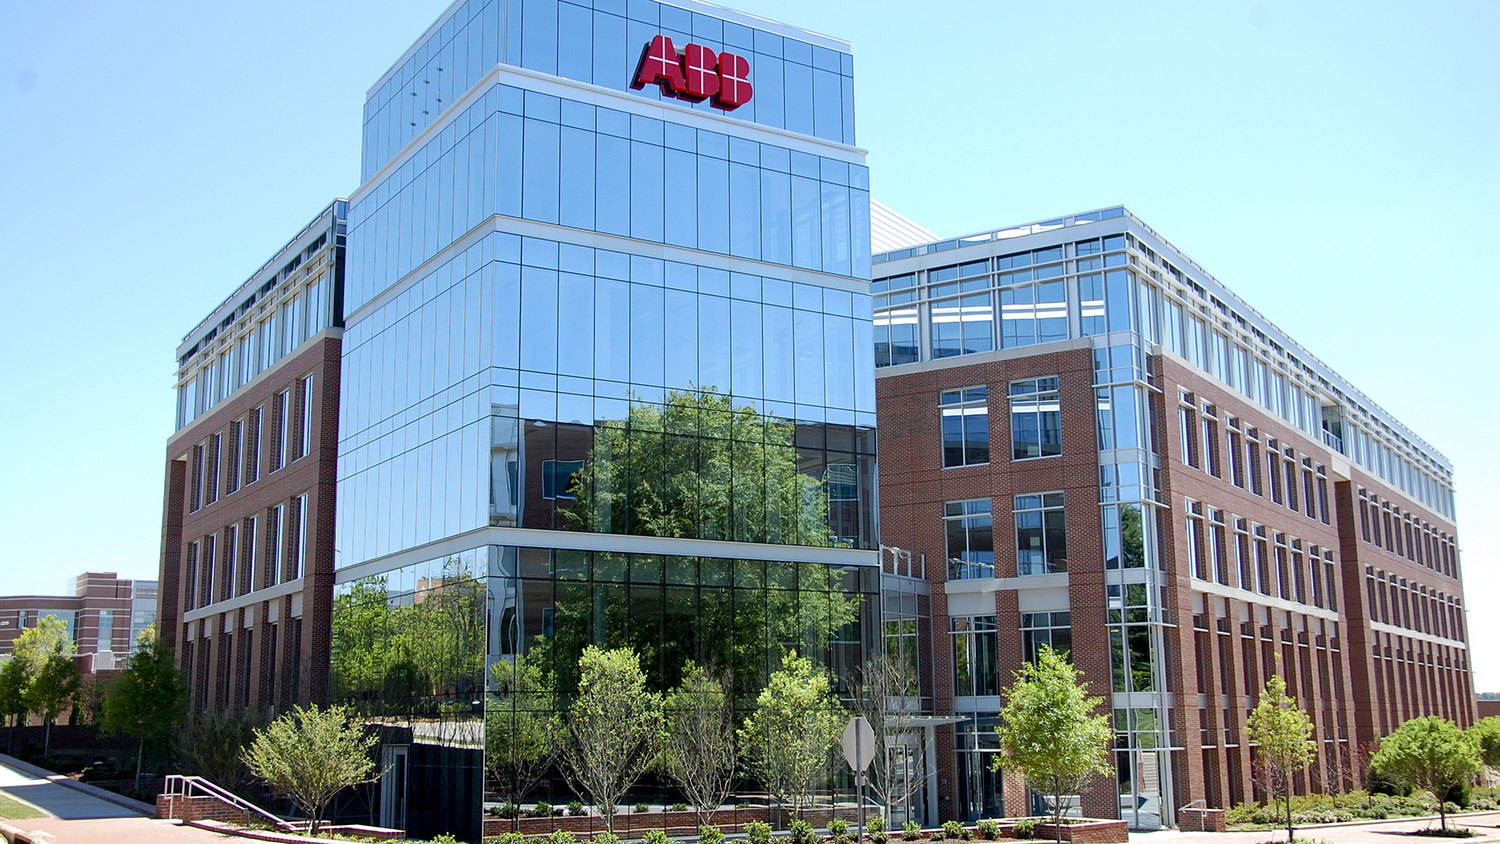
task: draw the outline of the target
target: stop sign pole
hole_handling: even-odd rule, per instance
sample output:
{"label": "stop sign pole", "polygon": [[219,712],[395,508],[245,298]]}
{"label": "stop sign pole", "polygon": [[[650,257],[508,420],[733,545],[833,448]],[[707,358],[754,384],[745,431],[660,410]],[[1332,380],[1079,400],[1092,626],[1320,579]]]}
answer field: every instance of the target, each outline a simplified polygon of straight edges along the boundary
{"label": "stop sign pole", "polygon": [[865,810],[863,796],[865,781],[865,771],[873,761],[875,753],[875,739],[872,727],[864,716],[854,716],[848,723],[843,733],[842,742],[844,758],[854,773],[857,797],[858,823],[857,842],[863,842],[865,822]]}

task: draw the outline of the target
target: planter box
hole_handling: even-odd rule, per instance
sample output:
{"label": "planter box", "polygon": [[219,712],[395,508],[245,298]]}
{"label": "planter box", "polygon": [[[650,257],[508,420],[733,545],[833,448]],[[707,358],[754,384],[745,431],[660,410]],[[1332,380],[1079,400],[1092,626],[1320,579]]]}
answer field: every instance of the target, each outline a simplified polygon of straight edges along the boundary
{"label": "planter box", "polygon": [[216,798],[208,796],[184,797],[159,794],[156,799],[156,818],[171,818],[190,822],[204,820],[213,820],[244,825],[247,821],[247,813]]}
{"label": "planter box", "polygon": [[[522,817],[518,827],[516,819],[484,817],[483,836],[489,837],[517,830],[525,836],[543,836],[557,830],[564,830],[582,836],[605,831],[606,827],[602,816],[592,814],[580,816]],[[622,838],[640,838],[647,830],[660,829],[671,835],[697,835],[697,814],[692,811],[660,811],[644,813],[624,812],[617,813],[614,820],[615,832]],[[764,805],[744,809],[719,809],[712,815],[712,822],[727,833],[742,832],[744,824],[754,821],[768,822],[770,809]]]}
{"label": "planter box", "polygon": [[1216,832],[1222,833],[1227,831],[1226,812],[1222,809],[1192,808],[1178,809],[1178,826],[1181,831]]}
{"label": "planter box", "polygon": [[[1082,819],[1078,822],[1061,825],[1061,840],[1081,844],[1124,844],[1130,839],[1127,821],[1112,819]],[[1036,830],[1036,838],[1042,840],[1055,840],[1057,836],[1057,827],[1049,823],[1040,823]]]}

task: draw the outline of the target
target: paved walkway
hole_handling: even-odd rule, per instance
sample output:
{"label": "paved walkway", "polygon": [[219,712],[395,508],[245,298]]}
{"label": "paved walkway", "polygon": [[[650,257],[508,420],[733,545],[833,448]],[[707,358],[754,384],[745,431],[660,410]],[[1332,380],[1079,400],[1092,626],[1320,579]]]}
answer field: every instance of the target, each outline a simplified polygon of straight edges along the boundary
{"label": "paved walkway", "polygon": [[[1448,839],[1405,836],[1407,832],[1440,825],[1437,818],[1412,818],[1381,822],[1296,827],[1298,840],[1321,840],[1337,844],[1408,844],[1465,841],[1475,843],[1500,840],[1500,811],[1449,816],[1449,825],[1475,829],[1481,835],[1470,839]],[[1286,844],[1286,830],[1264,830],[1223,834],[1173,831],[1135,832],[1130,834],[1130,844]]]}
{"label": "paved walkway", "polygon": [[9,796],[30,804],[56,818],[73,820],[103,818],[140,817],[140,813],[61,784],[56,783],[0,762],[0,790]]}
{"label": "paved walkway", "polygon": [[251,839],[217,833],[183,825],[176,821],[150,819],[138,816],[81,820],[45,819],[30,819],[6,822],[28,834],[36,841],[63,844],[193,844],[247,844]]}

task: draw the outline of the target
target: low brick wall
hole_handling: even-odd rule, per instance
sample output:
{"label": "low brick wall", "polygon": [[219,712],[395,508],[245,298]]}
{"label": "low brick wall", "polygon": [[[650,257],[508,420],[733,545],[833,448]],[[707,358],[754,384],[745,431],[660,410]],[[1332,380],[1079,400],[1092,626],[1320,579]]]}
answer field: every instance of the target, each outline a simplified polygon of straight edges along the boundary
{"label": "low brick wall", "polygon": [[[603,832],[606,828],[602,816],[590,814],[580,816],[524,817],[519,819],[519,829],[515,819],[488,817],[484,819],[483,834],[486,838],[515,830],[526,836],[542,836],[557,830],[567,831],[582,836]],[[625,839],[641,837],[647,830],[660,829],[671,835],[697,835],[697,814],[691,811],[665,811],[644,813],[620,812],[614,819],[615,833]],[[743,833],[745,824],[752,822],[772,822],[773,809],[766,806],[753,806],[745,809],[718,809],[710,821],[726,833]],[[803,816],[816,829],[825,828],[832,817],[836,816],[851,823],[857,820],[857,808],[852,806],[826,807],[804,809]],[[780,809],[773,825],[784,830],[794,817],[790,809]]]}
{"label": "low brick wall", "polygon": [[1177,821],[1179,829],[1185,832],[1215,832],[1222,833],[1227,831],[1226,812],[1222,809],[1192,808],[1178,809]]}
{"label": "low brick wall", "polygon": [[[1123,844],[1129,840],[1129,831],[1127,822],[1123,820],[1107,819],[1084,819],[1080,822],[1061,825],[1061,840],[1080,844]],[[1057,839],[1057,827],[1049,823],[1040,823],[1036,829],[1036,838],[1041,839]]]}
{"label": "low brick wall", "polygon": [[248,823],[247,812],[236,808],[214,797],[205,796],[185,797],[174,795],[158,794],[156,800],[156,818],[171,818],[186,821],[214,820],[229,823],[244,824]]}
{"label": "low brick wall", "polygon": [[226,835],[232,835],[259,841],[274,842],[274,844],[326,844],[329,840],[328,836],[329,830],[362,837],[399,841],[405,839],[405,832],[398,830],[360,825],[342,825],[330,827],[326,826],[320,827],[319,836],[315,838],[308,836],[264,829],[251,828],[209,819],[190,822],[188,825]]}

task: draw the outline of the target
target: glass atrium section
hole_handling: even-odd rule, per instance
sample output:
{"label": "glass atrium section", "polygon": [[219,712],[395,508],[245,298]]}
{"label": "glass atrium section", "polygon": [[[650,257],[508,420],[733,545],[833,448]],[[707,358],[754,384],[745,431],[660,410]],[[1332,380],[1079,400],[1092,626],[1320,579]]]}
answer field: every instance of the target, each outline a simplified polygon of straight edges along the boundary
{"label": "glass atrium section", "polygon": [[[466,0],[424,37],[380,80],[365,102],[362,180],[368,180],[485,77],[499,63],[619,91],[627,96],[669,101],[700,111],[850,145],[855,143],[852,55],[819,42],[837,43],[808,32],[799,38],[649,0],[596,0],[592,4],[550,0]],[[669,36],[678,50],[692,43],[739,54],[748,60],[755,92],[749,102],[731,112],[721,112],[706,101],[696,104],[664,97],[655,86],[630,90],[642,49],[657,34]]]}
{"label": "glass atrium section", "polygon": [[[729,676],[734,707],[742,716],[753,709],[758,694],[789,648],[808,656],[843,678],[851,677],[877,633],[878,569],[791,562],[573,551],[489,545],[338,585],[334,600],[331,680],[334,701],[352,704],[370,723],[381,723],[382,759],[410,767],[412,779],[444,786],[393,793],[383,786],[370,789],[374,817],[402,821],[413,837],[478,829],[482,791],[501,800],[564,803],[574,796],[552,763],[528,766],[515,750],[526,734],[558,723],[577,689],[577,659],[586,645],[635,648],[652,691],[668,691],[680,684],[687,663],[717,666]],[[682,796],[645,784],[632,799],[676,803]],[[834,788],[832,781],[817,783],[819,791]]]}

